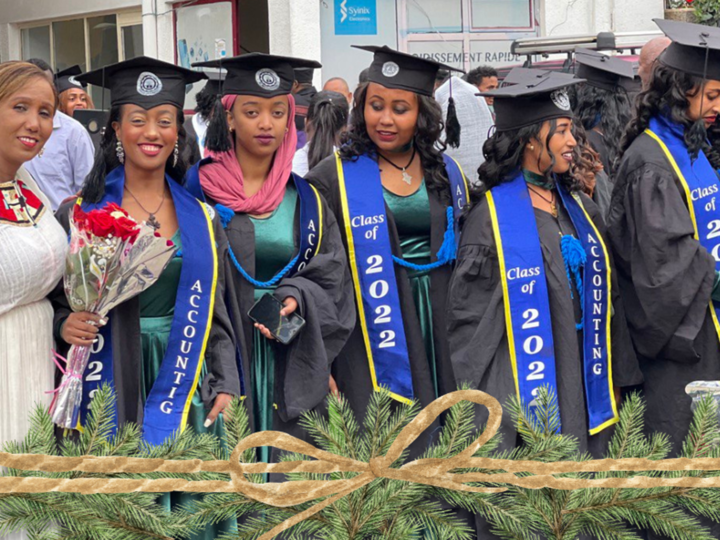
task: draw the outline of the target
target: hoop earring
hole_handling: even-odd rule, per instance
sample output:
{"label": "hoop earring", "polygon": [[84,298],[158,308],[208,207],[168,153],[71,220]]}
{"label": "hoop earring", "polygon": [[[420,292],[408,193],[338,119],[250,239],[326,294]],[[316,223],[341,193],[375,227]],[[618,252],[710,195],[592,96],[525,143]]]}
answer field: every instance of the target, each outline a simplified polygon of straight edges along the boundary
{"label": "hoop earring", "polygon": [[125,155],[124,150],[122,144],[118,139],[116,146],[116,154],[118,161],[122,164],[124,164]]}
{"label": "hoop earring", "polygon": [[173,152],[173,169],[177,166],[179,154],[179,147],[177,139],[176,141]]}

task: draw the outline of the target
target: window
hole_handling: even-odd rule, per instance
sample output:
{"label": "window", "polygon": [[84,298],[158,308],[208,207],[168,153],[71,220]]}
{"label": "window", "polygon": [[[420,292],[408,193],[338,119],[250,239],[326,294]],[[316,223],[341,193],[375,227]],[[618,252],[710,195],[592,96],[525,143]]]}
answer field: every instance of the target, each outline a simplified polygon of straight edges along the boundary
{"label": "window", "polygon": [[32,58],[40,58],[51,63],[50,26],[42,26],[33,28],[23,29],[21,33],[23,59],[26,60]]}
{"label": "window", "polygon": [[488,29],[504,28],[511,29],[532,29],[533,25],[532,8],[530,0],[472,0],[470,5],[471,11],[471,29],[480,31]]}
{"label": "window", "polygon": [[443,0],[441,3],[436,0],[408,0],[407,5],[407,31],[410,33],[422,33],[437,32],[441,33],[462,32],[462,23],[461,0]]}
{"label": "window", "polygon": [[537,0],[442,0],[396,0],[398,17],[398,40],[400,49],[413,54],[467,70],[486,64],[497,66],[520,63],[522,59],[510,54],[510,42],[516,38],[537,36]]}
{"label": "window", "polygon": [[[84,72],[143,54],[141,12],[124,12],[89,17],[50,21],[21,29],[22,58],[26,60],[32,58],[40,58],[48,62],[56,72],[78,64]],[[101,107],[103,100],[103,92],[101,88],[91,87],[91,94],[96,106]],[[104,102],[109,103],[109,93],[105,91]]]}
{"label": "window", "polygon": [[142,16],[140,12],[119,13],[117,21],[120,32],[120,46],[120,57],[127,60],[143,55],[143,39]]}
{"label": "window", "polygon": [[[198,0],[197,2],[185,4],[175,4],[174,18],[175,24],[176,64],[190,69],[192,63],[234,56],[239,53],[237,39],[237,6],[235,0]],[[195,106],[195,95],[205,85],[203,81],[193,84],[186,94],[184,110],[192,110]]]}

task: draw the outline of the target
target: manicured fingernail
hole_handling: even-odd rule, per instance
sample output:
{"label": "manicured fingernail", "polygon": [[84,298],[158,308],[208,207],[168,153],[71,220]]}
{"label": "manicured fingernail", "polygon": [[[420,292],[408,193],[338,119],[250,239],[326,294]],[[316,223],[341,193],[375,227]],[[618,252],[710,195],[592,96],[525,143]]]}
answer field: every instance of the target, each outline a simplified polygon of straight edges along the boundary
{"label": "manicured fingernail", "polygon": [[105,326],[107,324],[108,320],[105,318],[101,319],[100,319],[99,323],[101,326]]}
{"label": "manicured fingernail", "polygon": [[213,422],[210,418],[207,418],[205,422],[204,423],[204,427],[207,428],[211,426]]}
{"label": "manicured fingernail", "polygon": [[97,338],[93,340],[93,343],[98,343],[99,339]]}

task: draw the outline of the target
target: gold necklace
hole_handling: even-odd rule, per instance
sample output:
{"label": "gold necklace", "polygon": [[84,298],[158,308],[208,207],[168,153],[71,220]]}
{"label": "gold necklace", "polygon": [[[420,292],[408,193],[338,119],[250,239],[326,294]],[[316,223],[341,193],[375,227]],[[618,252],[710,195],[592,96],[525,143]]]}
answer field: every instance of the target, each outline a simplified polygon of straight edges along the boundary
{"label": "gold necklace", "polygon": [[558,218],[558,211],[557,206],[555,200],[555,195],[553,191],[551,191],[551,198],[547,199],[542,193],[534,189],[533,189],[532,185],[528,184],[528,188],[545,201],[549,203],[551,207],[551,214],[554,218]]}

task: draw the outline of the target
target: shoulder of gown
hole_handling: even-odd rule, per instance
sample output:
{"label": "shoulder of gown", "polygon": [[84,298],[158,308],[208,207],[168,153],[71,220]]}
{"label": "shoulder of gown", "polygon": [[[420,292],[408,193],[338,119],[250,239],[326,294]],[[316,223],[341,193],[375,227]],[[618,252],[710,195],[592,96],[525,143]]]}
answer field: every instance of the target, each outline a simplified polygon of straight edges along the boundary
{"label": "shoulder of gown", "polygon": [[641,134],[627,150],[618,169],[612,204],[608,220],[608,234],[626,307],[629,327],[637,351],[644,357],[684,362],[696,362],[699,358],[694,343],[706,317],[715,275],[715,260],[694,237],[694,227],[676,176],[657,143],[645,134]]}

